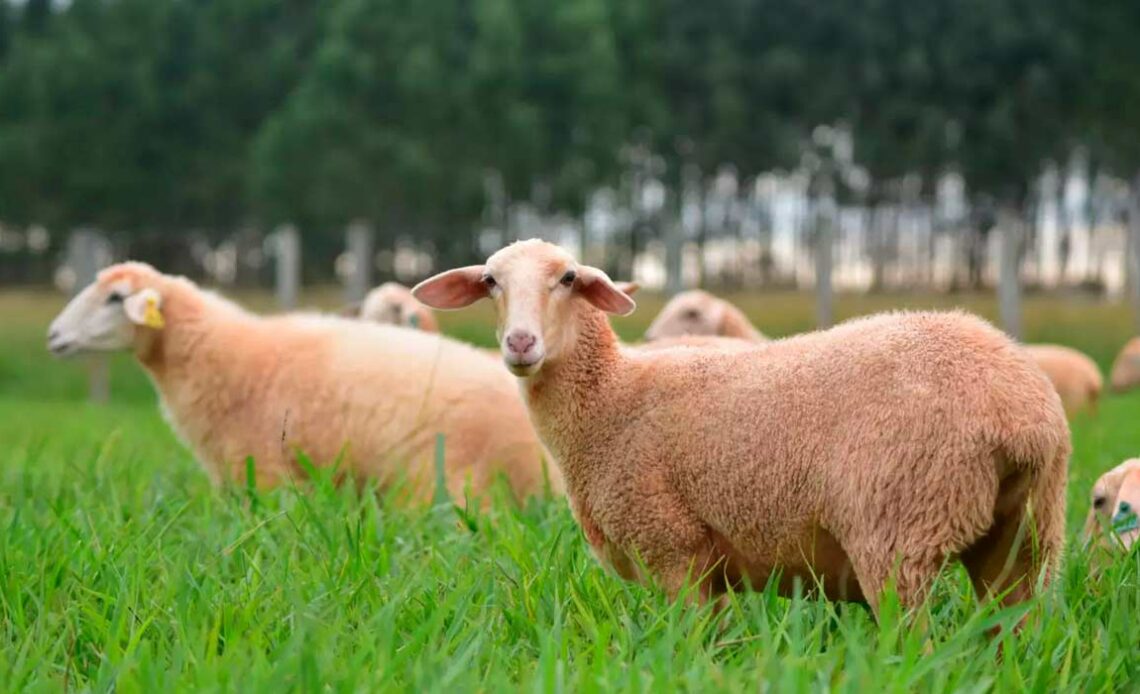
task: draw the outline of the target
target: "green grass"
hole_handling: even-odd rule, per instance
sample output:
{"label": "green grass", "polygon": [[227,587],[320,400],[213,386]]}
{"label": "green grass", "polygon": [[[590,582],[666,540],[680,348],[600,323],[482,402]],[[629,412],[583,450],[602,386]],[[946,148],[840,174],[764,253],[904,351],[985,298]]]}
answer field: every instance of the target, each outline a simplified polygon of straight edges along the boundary
{"label": "green grass", "polygon": [[[47,297],[0,293],[0,682],[3,690],[152,692],[197,689],[240,691],[473,691],[732,690],[951,691],[1109,691],[1139,687],[1140,553],[1091,567],[1076,539],[1090,486],[1101,471],[1140,451],[1140,395],[1108,398],[1098,418],[1075,421],[1069,514],[1071,545],[1066,567],[1054,590],[1026,607],[998,613],[977,604],[960,569],[948,571],[929,604],[928,628],[912,628],[888,605],[880,625],[861,608],[777,597],[770,591],[738,594],[718,624],[709,611],[671,604],[654,591],[614,579],[594,562],[563,501],[538,500],[519,510],[500,503],[486,515],[462,524],[452,508],[399,509],[369,495],[359,496],[319,480],[306,490],[216,492],[160,419],[149,384],[128,358],[114,360],[113,406],[86,405],[82,365],[51,362],[42,349],[44,326],[60,302]],[[1123,307],[1055,302],[1040,298],[1026,306],[1029,337],[1075,344],[1106,363],[1130,331]],[[810,327],[811,297],[788,294],[741,298],[761,327],[775,336]],[[953,298],[844,297],[838,305],[843,316],[891,306],[953,304]],[[488,312],[446,314],[447,330],[486,344],[492,339]],[[637,336],[660,302],[645,296],[637,315],[618,324],[627,339]],[[1028,609],[1031,628],[994,642],[983,634],[994,624],[1014,624]],[[992,316],[992,303],[966,298],[961,303]]]}

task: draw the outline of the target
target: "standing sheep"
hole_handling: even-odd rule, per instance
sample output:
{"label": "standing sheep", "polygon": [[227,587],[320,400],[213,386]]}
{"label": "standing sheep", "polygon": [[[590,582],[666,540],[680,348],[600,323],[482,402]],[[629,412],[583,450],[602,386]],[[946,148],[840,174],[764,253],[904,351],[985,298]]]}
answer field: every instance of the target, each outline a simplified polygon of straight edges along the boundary
{"label": "standing sheep", "polygon": [[1114,391],[1119,393],[1128,391],[1140,385],[1140,337],[1135,337],[1127,342],[1114,362],[1110,376],[1111,385]]}
{"label": "standing sheep", "polygon": [[519,497],[542,490],[544,478],[540,448],[512,378],[501,366],[469,346],[426,333],[317,315],[256,316],[182,278],[163,275],[145,264],[127,263],[108,268],[64,309],[50,327],[49,349],[60,357],[90,350],[131,349],[156,386],[168,421],[201,461],[215,483],[245,480],[247,456],[254,460],[257,486],[268,487],[305,474],[296,457],[301,451],[319,466],[340,460],[344,472],[353,479],[373,478],[384,484],[404,477],[413,496],[429,499],[433,490],[436,435],[444,434],[448,492],[460,500],[468,482],[477,493],[498,473],[504,474]]}
{"label": "standing sheep", "polygon": [[689,335],[704,335],[729,337],[757,341],[766,341],[766,337],[755,328],[741,310],[727,301],[700,290],[692,290],[677,294],[665,306],[647,329],[645,336],[646,341],[654,341],[662,338]]}
{"label": "standing sheep", "polygon": [[[690,291],[678,295],[665,306],[646,332],[646,338],[651,345],[665,337],[686,336],[728,336],[757,341],[767,341],[766,337],[754,329],[742,312],[730,303],[701,291]],[[1026,345],[1026,350],[1054,385],[1069,416],[1087,410],[1095,414],[1103,385],[1103,381],[1098,367],[1092,359],[1075,349],[1058,345]],[[1140,366],[1135,371],[1140,383]],[[1140,354],[1140,342],[1136,351]]]}
{"label": "standing sheep", "polygon": [[[1085,535],[1087,541],[1099,541],[1106,546],[1113,546],[1129,549],[1140,536],[1140,485],[1140,457],[1126,461],[1104,474],[1093,487],[1091,506],[1086,522]],[[1114,541],[1108,531],[1113,532],[1118,541]]]}
{"label": "standing sheep", "polygon": [[541,439],[560,467],[576,517],[597,556],[626,579],[656,579],[672,597],[695,576],[701,598],[713,597],[733,585],[763,585],[778,569],[781,589],[818,577],[826,597],[868,601],[876,612],[881,591],[893,574],[900,598],[908,606],[919,604],[946,560],[962,559],[980,595],[1008,592],[1004,600],[1015,603],[1034,593],[1039,572],[1052,579],[1062,551],[1069,429],[1056,393],[1025,352],[986,322],[962,313],[908,313],[877,316],[742,351],[675,349],[650,352],[621,348],[605,314],[629,314],[636,305],[598,269],[578,264],[559,247],[535,239],[510,245],[481,265],[452,270],[421,283],[412,292],[435,309],[456,309],[488,296],[495,301],[504,362],[523,382],[524,396]]}
{"label": "standing sheep", "polygon": [[1065,346],[1047,344],[1025,345],[1028,353],[1050,380],[1060,397],[1067,414],[1071,415],[1086,409],[1095,414],[1103,385],[1103,380],[1099,369],[1094,361],[1086,355],[1076,350]]}

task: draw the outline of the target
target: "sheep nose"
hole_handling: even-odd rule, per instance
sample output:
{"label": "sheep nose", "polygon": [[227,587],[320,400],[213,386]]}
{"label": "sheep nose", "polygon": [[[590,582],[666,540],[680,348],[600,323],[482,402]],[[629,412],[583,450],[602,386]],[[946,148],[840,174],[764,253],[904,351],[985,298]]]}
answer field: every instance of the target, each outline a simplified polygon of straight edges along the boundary
{"label": "sheep nose", "polygon": [[52,343],[56,342],[59,338],[60,334],[59,330],[55,329],[51,329],[48,334],[48,342]]}
{"label": "sheep nose", "polygon": [[509,351],[514,354],[519,355],[524,355],[533,348],[537,341],[536,337],[531,333],[520,331],[514,331],[508,335],[506,342]]}

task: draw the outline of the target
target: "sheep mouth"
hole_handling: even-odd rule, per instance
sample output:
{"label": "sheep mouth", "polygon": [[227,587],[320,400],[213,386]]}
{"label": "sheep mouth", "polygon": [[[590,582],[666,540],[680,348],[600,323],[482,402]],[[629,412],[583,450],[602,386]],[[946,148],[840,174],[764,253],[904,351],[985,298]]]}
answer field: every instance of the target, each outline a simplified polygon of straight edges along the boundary
{"label": "sheep mouth", "polygon": [[78,350],[77,344],[73,341],[57,341],[48,344],[48,350],[53,356],[61,358],[74,355]]}
{"label": "sheep mouth", "polygon": [[523,359],[513,360],[507,357],[504,361],[509,371],[517,377],[525,377],[534,375],[540,368],[544,360],[544,356],[539,356],[529,359]]}

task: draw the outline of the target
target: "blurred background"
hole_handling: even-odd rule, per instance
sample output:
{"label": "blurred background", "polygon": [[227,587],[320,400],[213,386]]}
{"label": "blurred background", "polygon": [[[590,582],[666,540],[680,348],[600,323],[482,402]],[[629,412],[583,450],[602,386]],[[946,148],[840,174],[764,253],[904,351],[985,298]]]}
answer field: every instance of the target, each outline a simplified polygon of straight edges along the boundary
{"label": "blurred background", "polygon": [[480,259],[512,239],[539,236],[561,243],[614,276],[666,293],[698,285],[730,294],[799,290],[809,295],[807,327],[837,320],[832,293],[997,297],[994,313],[1013,334],[1022,336],[1022,295],[1044,292],[1068,303],[1124,306],[1122,337],[1136,329],[1128,300],[1140,293],[1140,5],[1134,0],[704,0],[49,0],[0,0],[0,285],[73,290],[114,259],[137,258],[222,288],[277,290],[277,304],[294,307],[303,287],[340,287],[330,304],[358,299],[370,285],[392,278],[409,284],[439,269]]}

